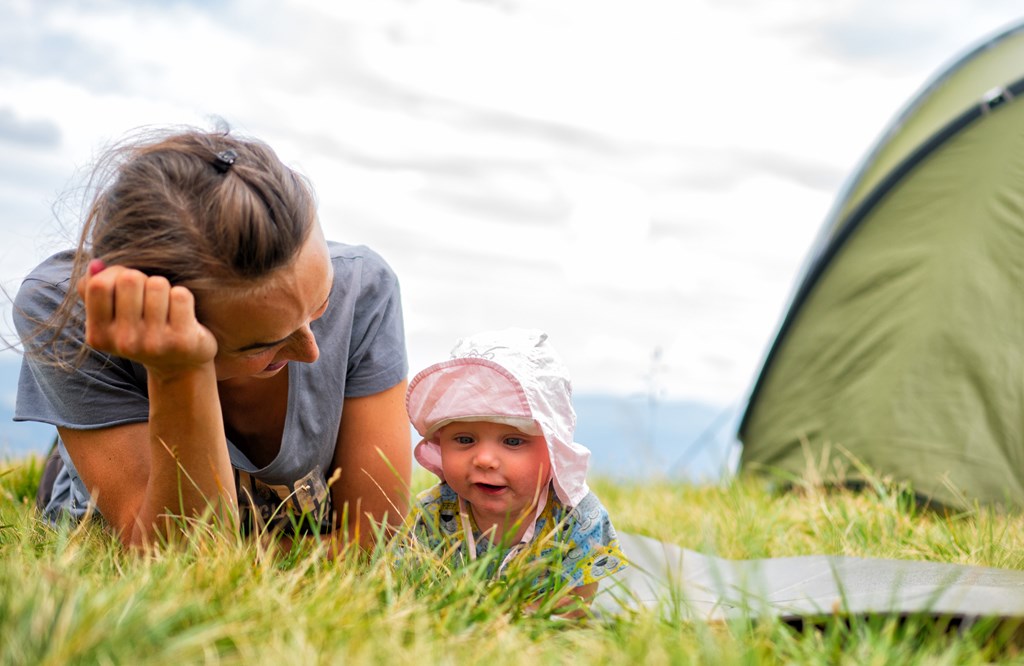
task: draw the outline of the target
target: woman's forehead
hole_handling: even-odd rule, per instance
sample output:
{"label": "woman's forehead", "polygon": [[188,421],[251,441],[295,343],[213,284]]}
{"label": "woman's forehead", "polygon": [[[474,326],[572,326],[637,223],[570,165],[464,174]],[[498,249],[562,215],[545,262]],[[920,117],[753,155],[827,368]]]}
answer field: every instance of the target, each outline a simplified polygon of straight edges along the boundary
{"label": "woman's forehead", "polygon": [[321,252],[315,247],[308,253],[307,248],[288,266],[273,273],[254,287],[226,289],[207,294],[202,305],[202,323],[207,326],[224,342],[239,346],[254,343],[275,341],[286,337],[306,323],[328,300],[333,284],[333,270],[325,243]]}

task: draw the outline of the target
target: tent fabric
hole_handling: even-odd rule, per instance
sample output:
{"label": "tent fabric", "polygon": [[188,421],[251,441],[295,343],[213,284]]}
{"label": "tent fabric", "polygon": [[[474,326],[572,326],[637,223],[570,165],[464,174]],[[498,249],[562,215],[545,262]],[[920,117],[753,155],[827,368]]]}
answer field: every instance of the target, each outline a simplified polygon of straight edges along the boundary
{"label": "tent fabric", "polygon": [[[1015,92],[1024,88],[1024,23],[978,50],[939,78],[903,113],[852,181],[827,222],[749,400],[740,427],[741,469],[796,476],[844,458],[850,478],[864,477],[857,465],[897,481],[909,481],[914,491],[947,506],[966,506],[974,502],[1024,507],[1024,105]],[[947,123],[939,123],[938,102],[945,102]],[[906,145],[908,135],[920,143],[916,148]]]}
{"label": "tent fabric", "polygon": [[651,610],[686,621],[717,621],[737,619],[778,619],[787,621],[835,616],[910,616],[967,619],[991,618],[1024,621],[1024,571],[921,561],[822,555],[744,560],[734,560],[703,554],[645,536],[620,532],[620,543],[632,566],[602,581],[593,608],[600,615],[614,615],[633,610]]}

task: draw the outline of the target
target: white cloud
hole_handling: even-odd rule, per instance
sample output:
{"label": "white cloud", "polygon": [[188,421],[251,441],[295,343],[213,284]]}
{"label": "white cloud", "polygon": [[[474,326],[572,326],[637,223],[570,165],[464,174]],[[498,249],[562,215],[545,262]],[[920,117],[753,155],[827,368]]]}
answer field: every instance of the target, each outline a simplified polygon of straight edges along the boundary
{"label": "white cloud", "polygon": [[[53,248],[37,236],[56,189],[105,142],[140,124],[204,124],[212,113],[267,141],[315,182],[323,224],[333,239],[370,244],[389,260],[401,276],[413,370],[443,357],[457,337],[484,328],[516,324],[547,328],[583,389],[633,393],[647,391],[654,350],[661,349],[659,391],[723,404],[742,396],[772,335],[801,262],[838,188],[899,108],[948,59],[1016,15],[1010,2],[842,0],[836,3],[643,0],[526,0],[335,3],[294,0],[285,3],[145,4],[14,3],[0,9],[0,20],[29,52],[48,54],[44,63],[0,48],[0,96],[18,121],[56,128],[62,143],[50,149],[0,148],[0,214],[9,243],[0,254],[0,278],[7,285]],[[23,184],[13,173],[39,173],[37,186]]]}

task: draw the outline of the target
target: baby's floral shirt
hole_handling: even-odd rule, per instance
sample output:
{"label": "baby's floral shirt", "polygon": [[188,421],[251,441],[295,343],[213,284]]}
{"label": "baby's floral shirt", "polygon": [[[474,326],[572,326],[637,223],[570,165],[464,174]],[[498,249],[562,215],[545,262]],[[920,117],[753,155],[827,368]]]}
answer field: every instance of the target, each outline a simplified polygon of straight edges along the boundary
{"label": "baby's floral shirt", "polygon": [[[558,572],[572,588],[595,582],[624,568],[628,565],[606,510],[592,491],[576,506],[571,508],[561,503],[551,487],[548,494],[548,501],[537,519],[533,539],[527,544],[513,545],[524,552],[515,557],[551,558],[553,566],[548,575]],[[430,550],[465,559],[466,542],[459,514],[459,497],[447,483],[440,483],[417,496],[410,518],[413,536]],[[477,557],[483,556],[494,546],[469,515],[470,523],[474,533]],[[502,556],[512,549],[504,546]],[[494,560],[494,568],[498,569],[498,560]]]}

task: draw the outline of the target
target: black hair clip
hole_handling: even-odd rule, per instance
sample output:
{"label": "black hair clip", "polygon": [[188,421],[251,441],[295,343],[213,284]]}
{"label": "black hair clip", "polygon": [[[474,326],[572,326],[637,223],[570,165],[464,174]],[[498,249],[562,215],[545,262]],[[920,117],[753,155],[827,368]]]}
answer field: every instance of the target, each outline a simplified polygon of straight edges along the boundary
{"label": "black hair clip", "polygon": [[227,172],[235,162],[238,156],[236,152],[231,149],[227,149],[216,154],[213,164],[214,167],[221,175]]}

